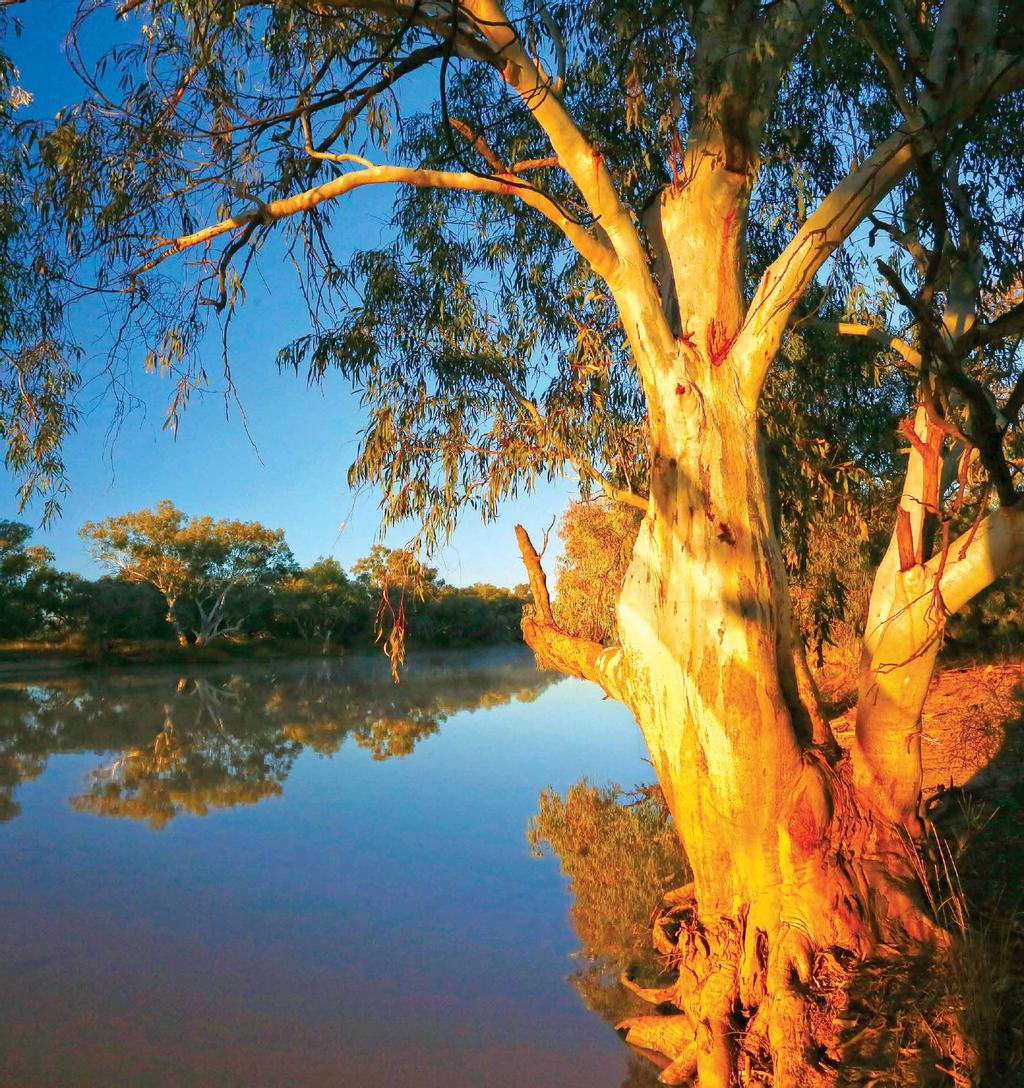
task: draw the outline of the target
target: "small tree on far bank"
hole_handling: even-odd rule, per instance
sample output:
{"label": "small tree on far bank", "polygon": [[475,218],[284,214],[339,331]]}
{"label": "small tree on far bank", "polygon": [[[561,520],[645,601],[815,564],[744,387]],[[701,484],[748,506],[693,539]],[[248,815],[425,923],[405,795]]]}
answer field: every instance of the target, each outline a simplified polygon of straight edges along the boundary
{"label": "small tree on far bank", "polygon": [[0,519],[0,637],[19,638],[36,633],[49,623],[59,608],[63,586],[61,577],[52,565],[52,554],[46,547],[29,544],[32,528],[24,523]]}
{"label": "small tree on far bank", "polygon": [[369,628],[371,614],[370,599],[365,587],[350,580],[340,563],[332,557],[324,557],[288,577],[281,583],[277,601],[289,624],[307,641],[320,641],[325,654],[331,641]]}
{"label": "small tree on far bank", "polygon": [[352,568],[354,574],[373,588],[379,590],[395,590],[421,597],[427,596],[439,585],[436,569],[426,566],[408,549],[393,549],[380,545],[374,545],[368,555],[356,561]]}
{"label": "small tree on far bank", "polygon": [[[238,629],[244,620],[238,609],[243,596],[238,590],[276,584],[295,567],[282,530],[271,530],[257,522],[187,516],[166,498],[152,508],[84,524],[78,533],[90,542],[93,559],[125,581],[151,584],[165,597],[168,618],[181,645],[192,643],[198,647]],[[182,620],[184,604],[191,604],[186,622]]]}

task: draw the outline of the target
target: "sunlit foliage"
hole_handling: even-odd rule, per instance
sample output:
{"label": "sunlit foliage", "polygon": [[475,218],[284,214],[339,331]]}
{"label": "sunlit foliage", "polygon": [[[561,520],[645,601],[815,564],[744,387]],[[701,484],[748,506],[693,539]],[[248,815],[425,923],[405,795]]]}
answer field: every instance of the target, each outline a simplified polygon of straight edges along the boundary
{"label": "sunlit foliage", "polygon": [[559,523],[558,531],[563,543],[563,553],[557,565],[557,590],[553,605],[555,618],[560,627],[574,634],[602,643],[614,641],[616,634],[615,608],[640,522],[640,512],[633,508],[604,501],[571,504]]}
{"label": "sunlit foliage", "polygon": [[0,638],[20,638],[43,630],[56,619],[59,610],[63,586],[61,577],[52,564],[52,555],[47,548],[28,543],[32,534],[31,526],[8,520],[0,520]]}
{"label": "sunlit foliage", "polygon": [[20,85],[19,73],[10,55],[21,26],[5,6],[0,12],[0,441],[4,463],[20,482],[18,500],[21,507],[34,497],[42,498],[44,520],[58,513],[67,482],[62,452],[63,442],[79,416],[74,397],[80,383],[78,347],[72,341],[65,318],[65,307],[78,293],[63,277],[61,233],[43,227],[48,214],[36,204],[39,183],[37,146],[42,127],[30,121],[32,96]]}
{"label": "sunlit foliage", "polygon": [[309,566],[284,578],[275,595],[275,601],[288,622],[292,623],[304,639],[321,641],[325,649],[334,638],[342,642],[360,629],[368,630],[370,625],[369,602],[361,587],[354,586],[338,561],[332,558],[321,558]]}
{"label": "sunlit foliage", "polygon": [[[232,616],[231,609],[241,595],[237,590],[274,584],[295,566],[281,530],[271,530],[255,522],[186,516],[169,500],[162,500],[151,510],[146,509],[84,524],[79,534],[91,543],[93,559],[126,581],[149,583],[159,590],[167,602],[168,620],[182,636],[186,622],[191,630],[193,641],[202,645],[241,626],[241,618]],[[191,608],[193,615],[183,619],[178,608]]]}

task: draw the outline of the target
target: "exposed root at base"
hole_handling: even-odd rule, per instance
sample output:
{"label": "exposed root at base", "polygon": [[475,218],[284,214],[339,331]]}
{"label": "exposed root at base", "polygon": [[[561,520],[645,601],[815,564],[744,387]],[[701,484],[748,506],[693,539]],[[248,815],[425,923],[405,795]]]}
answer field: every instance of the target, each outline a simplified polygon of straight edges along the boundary
{"label": "exposed root at base", "polygon": [[[631,1047],[662,1055],[667,1064],[660,1070],[659,1082],[672,1085],[696,1083],[705,1088],[773,1084],[787,1088],[822,1088],[837,1084],[913,1085],[917,1088],[967,1088],[975,1083],[976,1054],[963,1035],[959,1005],[933,983],[948,944],[880,943],[864,958],[839,947],[815,949],[802,929],[781,924],[769,935],[760,930],[752,942],[745,939],[746,917],[705,926],[698,920],[691,889],[668,896],[665,910],[655,923],[655,945],[668,950],[667,965],[678,973],[671,986],[644,988],[624,974],[622,984],[634,994],[659,1009],[656,1014],[631,1017],[616,1026]],[[935,928],[930,921],[920,932],[929,933]]]}

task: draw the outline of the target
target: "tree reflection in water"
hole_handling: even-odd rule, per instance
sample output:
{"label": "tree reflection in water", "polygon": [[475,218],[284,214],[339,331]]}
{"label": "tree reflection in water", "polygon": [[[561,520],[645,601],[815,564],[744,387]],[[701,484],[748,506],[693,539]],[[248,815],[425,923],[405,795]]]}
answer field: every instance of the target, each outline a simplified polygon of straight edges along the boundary
{"label": "tree reflection in water", "polygon": [[[573,898],[569,916],[582,946],[577,954],[582,966],[570,978],[587,1008],[614,1025],[629,1016],[650,1012],[650,1007],[639,1000],[619,981],[625,973],[636,984],[652,988],[671,979],[662,977],[663,963],[651,943],[652,923],[666,893],[692,879],[658,787],[642,787],[628,794],[615,785],[598,787],[583,779],[570,789],[564,799],[551,789],[541,792],[538,812],[531,820],[526,835],[537,857],[549,853],[558,858]],[[657,1055],[648,1054],[646,1059],[632,1059],[623,1088],[646,1088],[657,1085],[657,1072],[650,1063],[667,1064]]]}
{"label": "tree reflection in water", "polygon": [[142,820],[158,830],[179,814],[205,815],[212,809],[249,804],[280,794],[297,757],[306,749],[330,756],[349,738],[380,760],[405,756],[456,712],[536,699],[559,675],[537,671],[525,654],[430,655],[411,661],[400,685],[392,684],[385,661],[374,658],[215,670],[182,677],[163,670],[92,674],[30,683],[0,683],[0,819],[11,819],[20,811],[13,793],[22,782],[40,775],[51,755],[75,752],[116,753],[92,773],[87,788],[70,802],[80,812]]}
{"label": "tree reflection in water", "polygon": [[[77,811],[145,821],[158,830],[179,814],[207,815],[211,810],[252,804],[281,793],[297,758],[306,750],[331,756],[350,740],[379,760],[406,756],[456,712],[534,700],[561,675],[536,671],[531,656],[490,654],[413,660],[399,685],[392,684],[386,662],[370,659],[211,670],[185,677],[160,669],[94,673],[30,683],[0,682],[0,820],[17,816],[16,787],[44,772],[51,755],[94,752],[104,757],[72,804]],[[528,835],[535,852],[549,851],[558,857],[573,894],[572,919],[582,945],[572,982],[588,1009],[613,1024],[643,1008],[618,979],[625,969],[644,986],[658,983],[660,965],[650,945],[651,919],[665,891],[686,881],[685,863],[657,792],[626,795],[614,787],[599,788],[583,781],[564,798],[545,790]],[[631,1059],[623,1088],[651,1088],[658,1075],[647,1060]]]}

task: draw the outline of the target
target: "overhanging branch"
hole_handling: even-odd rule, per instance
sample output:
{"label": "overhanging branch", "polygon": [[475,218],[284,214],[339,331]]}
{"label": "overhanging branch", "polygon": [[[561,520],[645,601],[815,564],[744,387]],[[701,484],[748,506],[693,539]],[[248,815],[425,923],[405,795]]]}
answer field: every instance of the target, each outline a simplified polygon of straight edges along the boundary
{"label": "overhanging branch", "polygon": [[540,662],[566,674],[597,683],[610,697],[626,703],[628,692],[624,656],[620,647],[605,647],[598,643],[569,634],[555,624],[546,579],[539,556],[524,526],[518,524],[515,529],[520,552],[528,576],[536,614],[532,617],[524,615],[522,625],[524,639],[534,651]]}
{"label": "overhanging branch", "polygon": [[806,323],[811,326],[842,336],[866,338],[896,352],[912,369],[919,370],[922,364],[922,357],[919,351],[902,339],[881,328],[850,322],[830,322],[822,320],[811,320]]}
{"label": "overhanging branch", "polygon": [[559,229],[599,274],[607,273],[614,256],[608,245],[588,230],[568,218],[540,191],[524,184],[511,173],[505,178],[482,177],[466,172],[455,172],[390,165],[367,165],[297,194],[259,205],[188,234],[161,240],[150,250],[152,255],[128,274],[132,280],[155,267],[171,256],[197,246],[206,244],[218,237],[243,230],[253,224],[267,224],[310,211],[320,204],[333,200],[362,186],[386,184],[402,184],[416,187],[478,192],[498,196],[514,196],[541,213]]}

